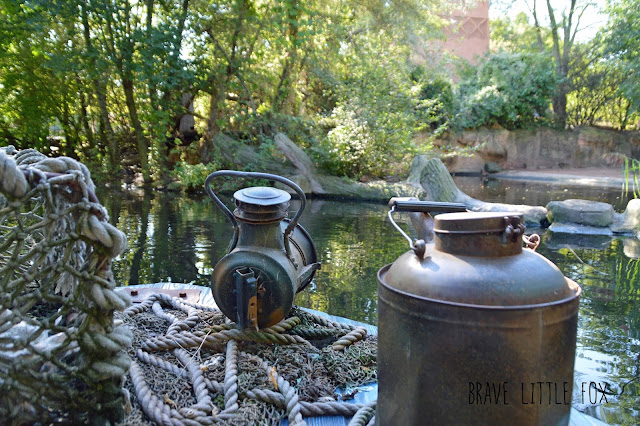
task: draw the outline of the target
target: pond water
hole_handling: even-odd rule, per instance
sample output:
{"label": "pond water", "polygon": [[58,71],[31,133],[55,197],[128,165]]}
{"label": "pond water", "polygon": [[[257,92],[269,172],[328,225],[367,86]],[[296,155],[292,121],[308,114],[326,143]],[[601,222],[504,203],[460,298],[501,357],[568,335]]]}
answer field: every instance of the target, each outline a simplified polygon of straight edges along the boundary
{"label": "pond water", "polygon": [[[528,229],[542,234],[542,244],[538,251],[557,265],[565,275],[582,285],[583,291],[580,307],[574,403],[580,410],[611,424],[637,424],[640,416],[640,258],[640,244],[633,238],[619,239],[554,234],[541,229]],[[109,211],[112,222],[128,235],[129,249],[114,262],[113,268],[118,285],[139,284],[166,281],[191,283],[208,286],[213,267],[224,254],[232,235],[232,229],[226,218],[207,197],[145,191],[105,193],[98,195]],[[393,261],[408,249],[407,243],[387,221],[385,204],[311,200],[301,221],[314,240],[322,266],[313,283],[295,299],[297,304],[336,315],[375,324],[377,320],[377,272],[380,267]],[[623,210],[626,204],[618,189],[574,189],[551,185],[516,181],[483,181],[474,177],[458,177],[455,182],[470,195],[488,201],[545,205],[548,201],[556,199],[581,198],[606,201]],[[607,385],[605,398],[600,394],[589,401],[589,382]],[[399,222],[407,222],[403,214],[397,214]],[[222,199],[230,206],[230,197]],[[584,402],[581,386],[585,386]],[[292,210],[299,206],[294,200]]]}

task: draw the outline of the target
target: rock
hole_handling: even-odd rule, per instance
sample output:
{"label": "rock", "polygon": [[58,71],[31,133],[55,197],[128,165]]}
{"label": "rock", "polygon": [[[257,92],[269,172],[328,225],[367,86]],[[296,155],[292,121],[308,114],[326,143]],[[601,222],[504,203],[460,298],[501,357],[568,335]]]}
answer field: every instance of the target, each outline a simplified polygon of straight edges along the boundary
{"label": "rock", "polygon": [[621,241],[624,246],[624,255],[631,259],[636,259],[640,257],[640,242],[637,238],[633,237],[634,238],[625,238]]}
{"label": "rock", "polygon": [[631,259],[635,259],[640,258],[640,239],[633,237],[635,238],[623,238],[623,250],[625,255]]}
{"label": "rock", "polygon": [[507,156],[507,151],[505,147],[506,143],[502,141],[508,140],[509,136],[509,132],[505,130],[501,130],[499,131],[495,131],[486,135],[482,135],[483,145],[480,146],[480,151],[486,156],[497,159],[505,159]]}
{"label": "rock", "polygon": [[450,155],[442,158],[442,160],[445,164],[448,170],[452,173],[480,173],[484,167],[485,161],[484,159],[477,155]]}
{"label": "rock", "polygon": [[614,222],[611,226],[611,230],[616,233],[623,233],[634,234],[640,231],[640,199],[631,199],[628,203],[624,213],[615,215]]}
{"label": "rock", "polygon": [[614,211],[612,206],[606,203],[575,199],[571,199],[563,201],[553,201],[548,203],[546,207],[548,211],[548,218],[550,222],[572,223],[598,227],[607,227],[613,223],[614,215]]}
{"label": "rock", "polygon": [[613,232],[608,227],[592,226],[584,225],[576,223],[570,223],[554,222],[548,229],[552,232],[556,233],[577,234],[585,235],[608,236],[612,236]]}
{"label": "rock", "polygon": [[491,161],[484,164],[484,170],[488,173],[498,173],[502,171],[501,167],[496,163]]}
{"label": "rock", "polygon": [[317,174],[315,166],[305,152],[286,136],[282,133],[277,133],[274,139],[275,143],[289,161],[298,169],[299,173],[307,178],[309,183],[311,193],[322,193],[322,188],[314,177]]}
{"label": "rock", "polygon": [[[590,167],[619,166],[625,156],[636,158],[640,155],[640,139],[637,132],[617,132],[609,130],[587,127],[581,127],[571,130],[558,130],[544,127],[533,129],[521,129],[508,131],[503,129],[477,129],[456,133],[448,132],[433,140],[433,145],[442,148],[444,152],[451,152],[451,149],[473,147],[475,152],[473,156],[479,158],[483,162],[494,161],[504,169],[523,168],[530,169],[568,167]],[[453,159],[445,163],[451,172],[464,172],[473,171],[473,164],[469,167],[468,162],[473,160]]]}

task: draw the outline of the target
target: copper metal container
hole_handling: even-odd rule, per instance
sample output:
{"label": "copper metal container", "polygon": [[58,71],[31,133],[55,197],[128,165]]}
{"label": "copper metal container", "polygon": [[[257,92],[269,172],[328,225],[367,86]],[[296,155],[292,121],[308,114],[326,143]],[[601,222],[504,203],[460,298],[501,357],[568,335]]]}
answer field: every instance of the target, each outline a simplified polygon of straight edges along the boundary
{"label": "copper metal container", "polygon": [[392,264],[379,270],[378,366],[379,388],[377,423],[384,425],[416,425],[428,423],[438,425],[475,424],[568,425],[572,392],[580,286],[565,277],[554,264],[530,249],[523,249],[523,233],[522,216],[516,213],[447,213],[435,217],[435,244],[417,245]]}

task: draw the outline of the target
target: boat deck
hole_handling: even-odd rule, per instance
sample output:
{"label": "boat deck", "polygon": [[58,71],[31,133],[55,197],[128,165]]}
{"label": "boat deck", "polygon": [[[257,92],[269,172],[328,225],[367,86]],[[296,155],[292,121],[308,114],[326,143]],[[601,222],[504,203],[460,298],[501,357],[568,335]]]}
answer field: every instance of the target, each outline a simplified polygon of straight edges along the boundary
{"label": "boat deck", "polygon": [[[144,288],[156,288],[166,290],[181,290],[185,289],[198,290],[197,299],[189,300],[195,303],[211,306],[216,306],[210,287],[197,286],[192,284],[170,283],[155,283],[153,284],[144,284],[117,288],[120,290],[132,290]],[[376,383],[370,384],[358,387],[358,391],[351,400],[347,400],[346,402],[358,403],[362,404],[377,400],[378,387]],[[316,417],[306,418],[305,421],[309,426],[347,426],[350,419],[342,416],[325,416],[321,417]],[[570,417],[569,426],[602,426],[607,424],[599,420],[583,413],[572,407]],[[333,321],[366,327],[368,333],[373,334],[377,334],[377,326],[359,322],[346,318],[331,315],[318,311],[307,309],[306,310],[325,317]],[[288,425],[288,420],[282,420],[282,425]]]}

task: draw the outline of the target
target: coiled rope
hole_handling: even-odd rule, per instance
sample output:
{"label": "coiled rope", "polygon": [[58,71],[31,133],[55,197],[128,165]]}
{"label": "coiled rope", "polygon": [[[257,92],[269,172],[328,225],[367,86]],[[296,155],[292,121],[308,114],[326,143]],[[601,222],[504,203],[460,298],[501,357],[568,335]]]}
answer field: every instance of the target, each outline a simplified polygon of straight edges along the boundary
{"label": "coiled rope", "polygon": [[[300,399],[298,385],[302,377],[292,383],[280,371],[285,365],[292,352],[282,353],[283,361],[277,356],[282,350],[297,351],[303,359],[316,359],[345,350],[366,338],[366,329],[333,322],[319,316],[297,310],[292,316],[271,327],[261,330],[238,330],[233,323],[225,322],[223,314],[209,306],[203,309],[164,294],[153,294],[139,304],[127,308],[119,317],[131,328],[139,327],[136,322],[138,316],[144,325],[153,319],[164,326],[164,334],[150,336],[145,332],[136,333],[132,350],[137,360],[130,372],[131,389],[145,418],[158,424],[185,425],[195,421],[199,424],[210,424],[218,422],[241,422],[248,409],[254,409],[246,401],[255,401],[273,406],[283,412],[292,425],[305,425],[304,417],[332,415],[353,416],[366,407],[365,405],[334,401],[304,401]],[[168,372],[182,383],[188,382],[191,396],[196,402],[178,401],[175,397],[184,398],[184,385],[179,385],[180,393],[162,395],[153,391],[153,371],[151,367]],[[338,340],[321,350],[300,335],[326,339],[329,335]],[[248,384],[262,381],[264,387],[243,388],[248,379]],[[146,379],[139,362],[147,366],[150,383]],[[331,366],[340,356],[336,355],[327,365]],[[313,333],[313,326],[323,331],[318,334]],[[258,370],[245,370],[252,365]],[[371,380],[375,380],[375,369]],[[364,366],[363,372],[371,367]],[[260,413],[256,418],[266,414]]]}

